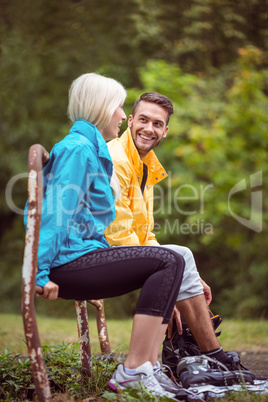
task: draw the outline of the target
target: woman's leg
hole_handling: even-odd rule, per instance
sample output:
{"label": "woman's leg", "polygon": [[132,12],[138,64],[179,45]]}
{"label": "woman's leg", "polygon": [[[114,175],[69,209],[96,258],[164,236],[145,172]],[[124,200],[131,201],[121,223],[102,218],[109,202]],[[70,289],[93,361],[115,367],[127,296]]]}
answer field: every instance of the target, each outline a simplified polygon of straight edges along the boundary
{"label": "woman's leg", "polygon": [[151,351],[151,355],[149,359],[153,366],[155,366],[156,365],[158,360],[158,356],[163,340],[164,339],[168,324],[162,324],[159,329],[157,333],[154,341],[152,347]]}
{"label": "woman's leg", "polygon": [[126,368],[135,368],[140,366],[146,361],[151,361],[152,365],[154,363],[150,360],[152,353],[152,348],[154,344],[154,336],[158,333],[159,329],[162,325],[162,317],[157,317],[139,314],[135,314],[134,318],[129,350],[127,358],[124,364]]}
{"label": "woman's leg", "polygon": [[175,252],[160,247],[134,246],[129,247],[117,247],[98,250],[87,254],[69,263],[56,268],[51,269],[50,276],[50,280],[59,285],[59,297],[66,299],[84,300],[91,299],[103,299],[122,295],[142,287],[137,304],[136,313],[163,317],[164,323],[168,323],[170,317],[172,313],[180,286],[183,274],[184,262],[183,258]]}
{"label": "woman's leg", "polygon": [[121,295],[142,287],[137,305],[129,354],[126,364],[132,366],[136,364],[140,365],[150,359],[154,342],[162,325],[168,323],[173,310],[183,275],[184,259],[177,253],[160,247],[133,246],[129,247],[116,247],[89,253],[70,263],[51,270],[50,279],[59,285],[59,297],[80,300],[105,298]]}

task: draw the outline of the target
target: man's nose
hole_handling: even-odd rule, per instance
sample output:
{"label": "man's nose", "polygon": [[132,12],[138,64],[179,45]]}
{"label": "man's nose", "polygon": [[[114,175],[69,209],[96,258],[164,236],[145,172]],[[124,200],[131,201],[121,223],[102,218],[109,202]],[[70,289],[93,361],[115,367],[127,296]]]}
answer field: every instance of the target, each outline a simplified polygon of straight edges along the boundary
{"label": "man's nose", "polygon": [[146,126],[145,127],[145,131],[149,133],[152,133],[154,131],[153,128],[153,123],[151,122],[147,122]]}

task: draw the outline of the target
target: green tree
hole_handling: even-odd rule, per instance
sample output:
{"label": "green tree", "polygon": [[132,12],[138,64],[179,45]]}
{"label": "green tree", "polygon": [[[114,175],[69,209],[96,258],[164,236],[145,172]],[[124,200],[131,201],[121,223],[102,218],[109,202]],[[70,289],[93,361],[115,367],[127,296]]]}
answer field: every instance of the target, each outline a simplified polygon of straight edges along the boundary
{"label": "green tree", "polygon": [[[27,171],[27,153],[29,146],[40,141],[48,150],[68,132],[69,125],[66,116],[68,88],[73,79],[87,71],[96,71],[116,78],[129,88],[155,89],[168,94],[174,101],[176,108],[168,141],[158,150],[162,161],[172,173],[172,184],[174,188],[180,183],[214,184],[213,192],[218,196],[216,204],[209,188],[206,193],[206,199],[214,205],[208,213],[214,228],[219,233],[209,245],[209,255],[201,252],[203,246],[210,242],[210,236],[200,236],[198,241],[187,238],[188,243],[198,254],[201,265],[212,267],[217,266],[221,240],[220,234],[225,235],[226,231],[236,233],[234,225],[238,225],[237,243],[242,247],[241,228],[226,211],[226,200],[216,186],[227,192],[235,181],[233,171],[238,175],[240,164],[247,165],[249,175],[257,169],[256,154],[262,165],[264,156],[259,157],[260,143],[267,121],[263,109],[267,92],[265,73],[267,62],[267,32],[265,3],[261,0],[251,0],[244,2],[202,0],[191,0],[187,2],[168,0],[131,0],[127,2],[120,0],[99,3],[95,0],[24,1],[12,0],[0,0],[0,124],[1,136],[0,149],[1,225],[0,234],[1,242],[0,251],[2,256],[0,266],[3,281],[0,287],[1,300],[13,300],[18,310],[20,303],[19,296],[24,235],[22,217],[14,212],[5,198],[5,190],[10,179]],[[22,209],[26,199],[26,179],[20,178],[13,187],[12,200],[17,207]],[[262,264],[263,256],[262,241],[258,243],[256,235],[250,243],[258,252],[256,267]],[[216,270],[214,274],[218,295],[229,279],[223,276]],[[223,253],[228,267],[233,265],[234,245]],[[138,91],[130,90],[125,111],[129,112]],[[246,196],[232,206],[237,213],[243,203],[243,215],[246,210]],[[184,207],[199,209],[199,203],[189,199]],[[163,223],[168,210],[158,216],[158,222]],[[248,45],[258,47],[260,53],[249,49]],[[254,294],[260,291],[256,282]],[[208,219],[203,212],[199,219]],[[249,153],[256,142],[255,152]],[[191,221],[191,216],[187,216],[186,223]],[[211,148],[214,159],[207,150]],[[222,214],[227,215],[223,224]],[[185,188],[189,195],[193,195],[189,189]],[[211,275],[212,268],[205,271]],[[131,300],[131,313],[134,304]],[[228,159],[228,165],[222,169]],[[177,145],[178,137],[181,147]],[[239,133],[243,130],[244,137]]]}
{"label": "green tree", "polygon": [[191,72],[210,72],[214,69],[233,62],[237,57],[237,49],[243,47],[251,45],[260,48],[267,56],[268,48],[268,38],[267,15],[266,4],[261,0],[251,0],[244,2],[234,2],[230,0],[193,0],[186,2],[175,2],[171,0],[159,1],[159,7],[161,11],[161,17],[158,23],[160,27],[159,31],[163,40],[159,42],[159,49],[153,56],[154,59],[162,58],[170,62],[178,63],[184,71]]}

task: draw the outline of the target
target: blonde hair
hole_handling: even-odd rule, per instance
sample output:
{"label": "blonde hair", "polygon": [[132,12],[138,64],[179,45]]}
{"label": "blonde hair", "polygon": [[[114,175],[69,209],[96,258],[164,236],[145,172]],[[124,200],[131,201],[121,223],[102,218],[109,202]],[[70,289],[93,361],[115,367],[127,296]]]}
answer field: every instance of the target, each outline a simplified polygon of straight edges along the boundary
{"label": "blonde hair", "polygon": [[73,122],[79,119],[84,119],[95,125],[99,130],[107,127],[108,126],[115,111],[118,107],[124,103],[127,94],[125,88],[117,81],[111,78],[108,78],[95,73],[86,73],[74,80],[69,91],[69,102],[67,114],[71,121]]}

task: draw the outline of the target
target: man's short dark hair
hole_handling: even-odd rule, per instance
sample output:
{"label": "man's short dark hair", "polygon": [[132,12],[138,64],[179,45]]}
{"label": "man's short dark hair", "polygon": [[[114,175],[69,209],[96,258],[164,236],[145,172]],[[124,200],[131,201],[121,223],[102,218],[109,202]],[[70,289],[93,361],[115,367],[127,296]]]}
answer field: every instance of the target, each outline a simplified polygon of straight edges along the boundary
{"label": "man's short dark hair", "polygon": [[138,106],[141,101],[143,101],[157,104],[166,110],[168,114],[167,119],[167,124],[168,124],[170,117],[173,113],[173,105],[169,98],[163,95],[156,92],[149,92],[142,94],[139,99],[137,99],[134,105],[132,113],[133,118],[135,114]]}

